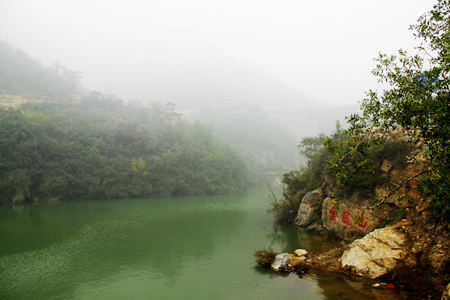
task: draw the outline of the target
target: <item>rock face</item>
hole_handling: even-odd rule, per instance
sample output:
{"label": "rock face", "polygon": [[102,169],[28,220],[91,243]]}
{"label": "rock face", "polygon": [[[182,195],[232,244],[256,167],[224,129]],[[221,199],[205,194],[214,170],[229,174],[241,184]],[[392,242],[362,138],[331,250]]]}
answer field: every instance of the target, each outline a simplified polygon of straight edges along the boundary
{"label": "rock face", "polygon": [[290,255],[287,253],[284,253],[276,255],[275,259],[271,266],[271,269],[275,271],[280,271],[287,270],[288,266],[288,260],[290,259]]}
{"label": "rock face", "polygon": [[[386,220],[392,219],[393,214],[405,205],[405,195],[410,199],[420,199],[421,191],[417,179],[407,181],[396,193],[392,193],[393,188],[389,188],[384,182],[372,190],[368,191],[355,189],[352,193],[342,191],[342,187],[336,184],[335,179],[330,176],[325,176],[325,182],[320,188],[307,194],[302,198],[296,218],[295,224],[311,230],[321,231],[327,230],[346,240],[351,240],[361,237],[375,229],[384,226]],[[380,170],[381,175],[395,182],[399,183],[420,174],[423,170],[423,148],[419,141],[415,144],[411,144],[412,148],[404,161],[388,155],[381,156],[373,161],[375,168]],[[387,142],[403,142],[411,140],[410,133],[400,128],[379,134],[387,134]],[[381,202],[385,204],[381,206],[375,206]],[[399,143],[396,147],[402,147]]]}
{"label": "rock face", "polygon": [[365,199],[357,199],[359,195],[353,195],[350,200],[348,199],[336,199],[332,197],[327,197],[324,201],[322,207],[322,224],[326,229],[335,233],[341,238],[348,240],[358,237],[361,237],[380,226],[378,220],[375,216],[373,211],[359,207],[354,202],[368,206],[368,201]]}
{"label": "rock face", "polygon": [[404,248],[406,239],[404,235],[398,231],[398,227],[394,226],[391,226],[375,230],[365,236],[361,239],[355,240],[343,254],[341,258],[342,267],[350,270],[360,276],[368,276],[372,278],[377,278],[391,271],[397,265],[397,260],[402,259],[406,253]]}
{"label": "rock face", "polygon": [[296,226],[297,225],[305,227],[320,219],[322,214],[322,203],[326,196],[322,188],[319,188],[315,190],[306,194],[302,199],[299,209],[297,217],[295,221]]}

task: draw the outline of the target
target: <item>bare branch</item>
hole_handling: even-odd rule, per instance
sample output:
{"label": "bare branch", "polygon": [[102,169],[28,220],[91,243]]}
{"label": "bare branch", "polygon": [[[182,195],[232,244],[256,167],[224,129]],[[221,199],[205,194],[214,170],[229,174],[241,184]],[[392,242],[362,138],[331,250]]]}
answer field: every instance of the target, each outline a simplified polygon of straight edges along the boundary
{"label": "bare branch", "polygon": [[358,203],[350,199],[346,198],[345,199],[353,203],[357,206],[361,208],[368,209],[373,209],[379,206],[384,203],[385,203],[386,200],[393,195],[399,190],[407,183],[424,174],[429,173],[426,171],[424,171],[409,178],[400,183],[398,187],[387,195],[378,203],[372,206],[365,206]]}

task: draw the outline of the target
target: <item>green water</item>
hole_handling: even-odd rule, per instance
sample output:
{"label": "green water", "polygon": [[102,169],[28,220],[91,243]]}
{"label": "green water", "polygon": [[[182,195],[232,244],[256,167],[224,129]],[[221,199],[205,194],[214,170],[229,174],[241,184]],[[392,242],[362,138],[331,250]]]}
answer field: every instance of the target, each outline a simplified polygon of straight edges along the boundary
{"label": "green water", "polygon": [[[268,246],[279,252],[293,252],[297,247],[317,252],[330,246],[324,238],[310,235],[294,227],[274,226],[272,217],[265,212],[270,202],[266,189],[254,189],[241,194],[222,196],[181,197],[158,199],[143,199],[49,203],[8,207],[0,207],[0,299],[373,299],[374,293],[361,282],[338,275],[322,274],[308,274],[301,277],[294,274],[279,274],[257,267],[252,254],[256,250]],[[380,291],[381,295],[394,300],[399,296],[394,291]]]}

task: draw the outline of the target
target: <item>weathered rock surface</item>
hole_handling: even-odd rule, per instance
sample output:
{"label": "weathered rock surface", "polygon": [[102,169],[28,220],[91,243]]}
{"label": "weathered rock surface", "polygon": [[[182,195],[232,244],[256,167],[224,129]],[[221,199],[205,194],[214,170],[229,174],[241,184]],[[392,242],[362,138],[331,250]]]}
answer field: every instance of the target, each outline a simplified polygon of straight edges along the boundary
{"label": "weathered rock surface", "polygon": [[317,221],[313,223],[306,227],[306,230],[310,231],[314,231],[320,233],[324,233],[326,230],[324,226],[323,227],[322,222],[321,220],[317,220]]}
{"label": "weathered rock surface", "polygon": [[390,226],[384,228],[375,230],[362,238],[354,241],[344,253],[341,258],[341,263],[343,268],[346,268],[358,275],[363,276],[368,276],[372,278],[377,278],[385,274],[394,269],[397,263],[405,254],[405,249],[404,249],[406,238],[403,234],[398,231],[398,227],[394,226]]}
{"label": "weathered rock surface", "polygon": [[317,189],[308,193],[303,197],[300,205],[297,217],[295,221],[297,225],[306,227],[321,218],[322,211],[321,207],[324,200],[326,196],[322,188]]}
{"label": "weathered rock surface", "polygon": [[349,199],[336,199],[328,196],[324,201],[322,207],[322,224],[326,229],[335,233],[341,238],[348,240],[351,240],[358,237],[361,237],[370,232],[379,226],[378,219],[374,217],[374,212],[371,210],[363,209],[354,203],[358,203],[369,206],[367,199],[359,199],[358,195],[354,195]]}
{"label": "weathered rock surface", "polygon": [[290,255],[287,253],[277,254],[271,266],[271,269],[275,271],[278,271],[287,270],[288,266],[288,260],[290,259]]}
{"label": "weathered rock surface", "polygon": [[[336,179],[329,175],[324,176],[325,181],[321,187],[312,192],[306,194],[301,200],[295,223],[310,230],[320,231],[327,230],[334,233],[342,239],[351,240],[361,237],[375,229],[385,225],[387,220],[392,219],[397,209],[405,206],[405,195],[410,199],[421,199],[421,192],[418,181],[413,178],[423,172],[423,149],[422,144],[411,140],[412,133],[400,128],[386,132],[378,132],[377,128],[372,134],[385,137],[388,143],[392,143],[391,147],[402,149],[408,147],[401,142],[410,142],[407,156],[402,152],[404,157],[394,156],[387,152],[373,160],[374,165],[384,177],[398,183],[408,180],[405,184],[394,193],[392,188],[380,181],[380,185],[369,190],[356,189],[352,192],[345,191],[336,183]],[[384,205],[377,206],[380,202]]]}

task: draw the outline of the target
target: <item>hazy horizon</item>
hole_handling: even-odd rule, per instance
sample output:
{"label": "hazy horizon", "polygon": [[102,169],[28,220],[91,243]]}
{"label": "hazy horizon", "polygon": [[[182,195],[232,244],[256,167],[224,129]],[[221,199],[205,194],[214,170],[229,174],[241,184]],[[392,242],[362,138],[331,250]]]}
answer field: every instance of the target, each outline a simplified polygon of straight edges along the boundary
{"label": "hazy horizon", "polygon": [[85,87],[116,95],[126,100],[136,98],[141,101],[173,101],[179,97],[188,97],[202,101],[215,101],[219,98],[232,101],[266,102],[277,106],[277,98],[287,99],[286,105],[303,98],[302,103],[354,104],[363,99],[366,91],[377,88],[376,80],[371,73],[375,65],[373,59],[379,51],[394,55],[399,48],[412,52],[418,45],[408,27],[421,15],[432,8],[434,1],[379,1],[370,3],[358,1],[324,1],[316,2],[294,1],[185,1],[178,0],[162,1],[113,1],[45,1],[15,0],[0,3],[0,38],[20,48],[45,65],[58,61],[68,69],[82,73],[82,82]]}

